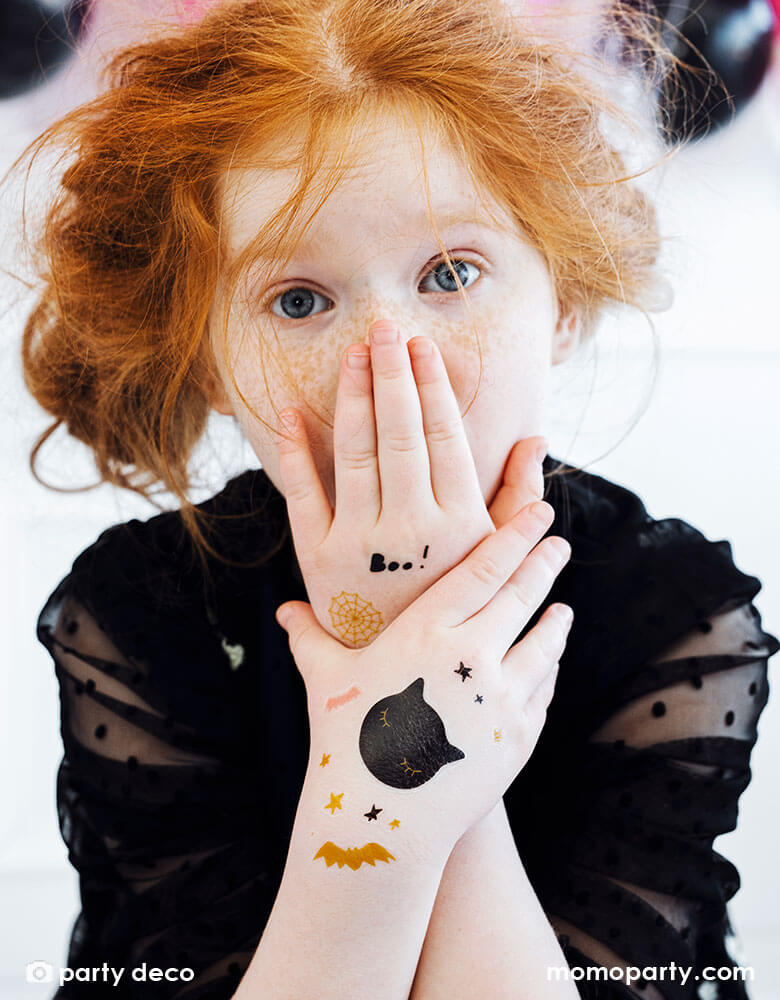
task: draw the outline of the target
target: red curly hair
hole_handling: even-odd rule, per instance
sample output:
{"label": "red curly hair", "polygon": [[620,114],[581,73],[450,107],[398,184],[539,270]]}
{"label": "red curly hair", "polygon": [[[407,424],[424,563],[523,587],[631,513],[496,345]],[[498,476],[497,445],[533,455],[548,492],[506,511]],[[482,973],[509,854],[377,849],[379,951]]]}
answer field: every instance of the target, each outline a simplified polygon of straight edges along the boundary
{"label": "red curly hair", "polygon": [[[447,135],[476,181],[508,208],[549,267],[561,308],[579,310],[588,336],[605,306],[618,301],[645,308],[654,287],[659,240],[654,210],[604,133],[604,117],[621,115],[600,86],[550,45],[532,38],[483,0],[226,0],[195,25],[184,26],[121,52],[112,60],[106,90],[47,129],[24,154],[61,147],[67,164],[38,241],[43,290],[24,328],[22,352],[26,388],[55,419],[35,443],[30,459],[34,476],[37,451],[60,424],[92,450],[101,479],[148,497],[161,485],[180,498],[182,516],[198,550],[220,556],[205,537],[204,514],[189,501],[189,459],[211,412],[209,386],[217,374],[208,317],[219,285],[235,286],[253,253],[289,254],[307,221],[299,217],[303,198],[315,179],[330,191],[346,161],[322,182],[322,153],[353,135],[366,115],[388,106]],[[228,167],[257,162],[265,147],[302,128],[305,136],[295,159],[302,175],[299,188],[225,275],[221,232],[221,182]]]}

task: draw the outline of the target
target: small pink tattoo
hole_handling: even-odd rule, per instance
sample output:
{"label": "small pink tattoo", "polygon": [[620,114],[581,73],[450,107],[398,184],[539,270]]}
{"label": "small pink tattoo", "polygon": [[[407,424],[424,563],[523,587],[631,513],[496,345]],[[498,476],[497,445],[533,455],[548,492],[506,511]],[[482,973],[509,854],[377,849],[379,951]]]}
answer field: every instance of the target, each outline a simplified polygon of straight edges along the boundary
{"label": "small pink tattoo", "polygon": [[354,685],[349,691],[344,694],[327,699],[326,708],[328,711],[337,708],[359,696],[361,692]]}

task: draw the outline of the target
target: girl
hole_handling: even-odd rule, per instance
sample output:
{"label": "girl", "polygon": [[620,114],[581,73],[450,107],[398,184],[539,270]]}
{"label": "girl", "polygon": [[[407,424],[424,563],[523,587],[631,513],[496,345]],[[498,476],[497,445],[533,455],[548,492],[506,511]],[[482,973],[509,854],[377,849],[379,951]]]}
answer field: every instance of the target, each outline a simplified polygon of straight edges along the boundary
{"label": "girl", "polygon": [[[743,982],[707,981],[735,960],[726,904],[739,887],[736,869],[711,849],[714,836],[733,827],[767,690],[766,659],[779,648],[751,603],[761,583],[734,566],[730,548],[677,519],[652,520],[635,493],[548,457],[541,432],[550,371],[592,336],[606,306],[651,302],[658,238],[651,206],[629,179],[602,126],[612,106],[576,64],[477,0],[244,0],[218,4],[200,21],[121,54],[106,92],[42,136],[73,153],[44,233],[46,288],[25,329],[23,357],[28,388],[56,419],[61,424],[92,448],[103,479],[149,494],[157,483],[178,493],[182,509],[112,527],[78,557],[41,612],[37,634],[52,654],[61,688],[64,752],[57,789],[61,830],[81,879],[81,905],[58,998],[86,996],[103,965],[121,972],[112,996],[202,998],[343,997],[682,998],[747,997]],[[197,507],[186,499],[188,459],[212,408],[234,416],[261,463]]]}

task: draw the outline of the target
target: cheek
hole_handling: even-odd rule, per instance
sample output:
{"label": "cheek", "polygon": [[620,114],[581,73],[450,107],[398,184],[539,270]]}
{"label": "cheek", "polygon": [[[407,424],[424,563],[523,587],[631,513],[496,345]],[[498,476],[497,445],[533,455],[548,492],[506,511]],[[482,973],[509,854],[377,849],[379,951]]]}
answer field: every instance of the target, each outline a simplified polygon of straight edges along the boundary
{"label": "cheek", "polygon": [[291,377],[285,378],[277,363],[268,358],[240,356],[234,363],[235,380],[247,402],[242,401],[235,388],[229,385],[228,391],[240,429],[272,482],[281,491],[276,430],[278,412],[286,407],[294,407],[302,414],[310,446],[319,474],[326,487],[333,480],[332,429],[325,421],[331,422],[335,405],[337,381],[337,362],[332,361],[333,352],[318,349],[313,351],[290,353],[286,360]]}
{"label": "cheek", "polygon": [[542,307],[531,322],[496,312],[493,323],[488,320],[480,324],[481,363],[473,338],[467,344],[449,343],[442,351],[462,412],[468,408],[464,415],[464,423],[484,498],[489,503],[499,486],[507,456],[516,441],[541,433],[551,369],[552,313]]}
{"label": "cheek", "polygon": [[485,310],[480,315],[478,344],[472,331],[454,328],[448,331],[447,339],[440,344],[450,378],[462,409],[473,400],[472,409],[487,413],[492,411],[495,418],[505,416],[510,419],[526,414],[531,418],[545,402],[550,373],[554,313],[547,300],[532,303],[520,299],[504,307]]}

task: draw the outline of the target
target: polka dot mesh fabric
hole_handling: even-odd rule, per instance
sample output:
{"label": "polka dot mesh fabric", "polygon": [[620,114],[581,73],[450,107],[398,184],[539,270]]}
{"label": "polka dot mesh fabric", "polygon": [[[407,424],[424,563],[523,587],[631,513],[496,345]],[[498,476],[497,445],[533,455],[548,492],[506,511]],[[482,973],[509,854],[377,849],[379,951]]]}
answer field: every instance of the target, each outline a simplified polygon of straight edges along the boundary
{"label": "polka dot mesh fabric", "polygon": [[65,756],[57,782],[60,822],[74,864],[88,879],[82,890],[109,903],[100,907],[101,924],[93,927],[83,914],[74,928],[72,947],[92,952],[104,940],[120,967],[190,968],[195,958],[204,972],[197,978],[200,986],[217,979],[238,981],[258,941],[242,942],[235,913],[252,906],[253,892],[265,893],[265,870],[249,875],[258,859],[250,840],[259,819],[247,800],[240,769],[228,769],[208,740],[174,716],[149,683],[149,671],[143,664],[126,660],[83,607],[66,596],[51,638],[61,692],[62,726]]}
{"label": "polka dot mesh fabric", "polygon": [[560,867],[546,869],[539,879],[545,906],[571,965],[654,968],[671,964],[693,968],[689,981],[657,982],[658,971],[634,983],[632,990],[582,984],[582,996],[738,998],[749,996],[742,982],[716,983],[704,979],[704,967],[724,968],[734,965],[739,947],[724,904],[740,887],[736,868],[711,848],[714,837],[736,827],[738,797],[750,781],[749,757],[757,735],[757,721],[768,697],[767,659],[776,645],[760,628],[758,612],[750,602],[710,617],[615,691],[602,723],[588,736],[577,771],[582,791],[573,811],[580,818],[556,838]]}
{"label": "polka dot mesh fabric", "polygon": [[[228,1000],[260,940],[278,890],[309,752],[306,692],[273,614],[279,602],[306,597],[288,531],[283,500],[260,470],[248,470],[202,506],[215,513],[251,515],[227,522],[221,537],[225,555],[260,564],[239,570],[215,562],[208,580],[193,561],[176,511],[110,528],[79,556],[40,612],[37,634],[52,655],[60,688],[63,758],[56,781],[60,830],[80,879],[81,911],[71,931],[67,965],[193,969],[194,979],[154,983],[154,996],[187,1000]],[[595,475],[577,473],[550,477],[547,496],[557,512],[550,534],[564,534],[572,544],[572,559],[528,627],[557,599],[571,604],[576,615],[543,734],[531,759],[506,794],[505,802],[520,856],[571,966],[726,966],[738,961],[727,905],[739,886],[738,872],[712,848],[713,838],[736,825],[739,796],[750,780],[749,762],[759,717],[768,697],[767,662],[780,643],[763,629],[753,601],[761,582],[735,568],[728,542],[712,542],[679,519],[652,520],[635,494]],[[704,983],[690,982],[578,983],[583,998],[742,1000],[750,994],[742,983]],[[78,983],[59,988],[56,999],[104,995],[106,986]],[[116,998],[149,996],[150,986],[125,978],[111,993]],[[574,473],[548,456],[544,469]]]}

